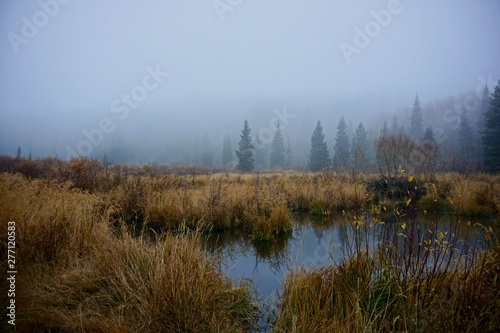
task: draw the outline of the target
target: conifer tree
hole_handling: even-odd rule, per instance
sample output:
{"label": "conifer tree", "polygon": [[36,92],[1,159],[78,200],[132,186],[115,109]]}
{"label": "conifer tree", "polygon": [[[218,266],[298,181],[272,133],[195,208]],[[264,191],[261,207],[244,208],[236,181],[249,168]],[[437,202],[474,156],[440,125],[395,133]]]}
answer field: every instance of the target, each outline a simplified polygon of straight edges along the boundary
{"label": "conifer tree", "polygon": [[210,144],[210,140],[207,133],[205,133],[203,139],[201,143],[201,157],[200,161],[203,165],[208,166],[213,166],[214,163],[213,152],[212,148]]}
{"label": "conifer tree", "polygon": [[16,154],[16,159],[22,158],[21,157],[21,148],[22,147],[18,146]]}
{"label": "conifer tree", "polygon": [[473,130],[469,122],[465,109],[464,108],[460,117],[459,138],[459,160],[462,166],[468,169],[475,163],[474,152],[474,143]]}
{"label": "conifer tree", "polygon": [[291,167],[293,163],[293,159],[292,152],[290,145],[289,137],[287,135],[287,142],[286,159],[286,165],[287,167]]}
{"label": "conifer tree", "polygon": [[432,127],[427,127],[422,140],[419,147],[419,152],[420,150],[422,156],[421,167],[420,171],[427,172],[433,172],[436,166],[437,161],[439,154],[439,147],[434,135]]}
{"label": "conifer tree", "polygon": [[356,171],[364,171],[368,168],[369,162],[369,149],[368,134],[364,127],[362,123],[360,123],[357,128],[354,136],[352,142],[352,154],[353,166]]}
{"label": "conifer tree", "polygon": [[380,131],[380,136],[385,136],[389,134],[389,130],[388,127],[387,122],[385,119],[382,127]]}
{"label": "conifer tree", "polygon": [[500,172],[500,81],[499,81],[492,95],[485,117],[483,141],[484,167],[486,171],[494,173]]}
{"label": "conifer tree", "polygon": [[258,168],[266,168],[268,164],[267,163],[267,159],[266,157],[268,148],[266,144],[263,143],[259,136],[256,136],[255,141],[254,139],[255,145],[254,143],[255,149],[255,166]]}
{"label": "conifer tree", "polygon": [[236,152],[239,161],[237,167],[238,170],[242,172],[251,172],[254,168],[254,160],[253,151],[254,147],[253,142],[251,135],[251,130],[248,124],[247,120],[244,121],[244,126],[241,132],[239,144],[239,148]]}
{"label": "conifer tree", "polygon": [[400,126],[399,119],[397,115],[394,115],[392,120],[391,129],[391,134],[398,134],[400,130]]}
{"label": "conifer tree", "polygon": [[312,135],[311,140],[311,148],[309,156],[308,169],[314,172],[320,171],[329,167],[331,163],[329,156],[329,152],[327,146],[327,144],[324,139],[323,128],[322,130],[321,122],[318,120],[315,128]]}
{"label": "conifer tree", "polygon": [[280,167],[285,167],[286,163],[285,150],[284,139],[281,131],[279,122],[278,122],[276,131],[274,135],[271,147],[270,166],[271,168]]}
{"label": "conifer tree", "polygon": [[490,100],[490,92],[487,83],[483,89],[483,93],[481,99],[481,104],[479,109],[479,113],[477,117],[477,124],[476,126],[478,135],[476,135],[476,145],[479,168],[482,169],[483,161],[484,157],[482,137],[484,130],[485,115],[488,109],[489,104]]}
{"label": "conifer tree", "polygon": [[488,109],[490,101],[490,92],[488,87],[487,84],[486,84],[483,90],[483,93],[481,97],[481,103],[480,107],[479,112],[477,127],[479,132],[482,133],[482,132],[484,125],[484,117]]}
{"label": "conifer tree", "polygon": [[348,132],[346,122],[342,116],[337,127],[336,143],[334,148],[335,152],[333,160],[333,166],[340,169],[345,169],[349,167],[349,160],[350,154],[349,150],[350,148]]}
{"label": "conifer tree", "polygon": [[418,141],[422,139],[423,133],[423,123],[422,112],[418,95],[416,95],[416,96],[411,114],[410,123],[410,134],[414,139]]}
{"label": "conifer tree", "polygon": [[225,166],[229,164],[233,161],[233,152],[229,135],[226,135],[224,138],[223,144],[222,155],[222,162],[223,166]]}

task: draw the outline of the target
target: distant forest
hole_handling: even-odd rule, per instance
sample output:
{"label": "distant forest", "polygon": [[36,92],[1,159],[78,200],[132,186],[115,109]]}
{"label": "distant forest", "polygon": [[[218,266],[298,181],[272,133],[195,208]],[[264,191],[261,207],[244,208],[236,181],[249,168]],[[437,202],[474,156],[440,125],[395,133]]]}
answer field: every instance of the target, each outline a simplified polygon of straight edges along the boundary
{"label": "distant forest", "polygon": [[[499,172],[500,105],[500,83],[493,92],[486,84],[472,93],[436,100],[423,104],[417,94],[414,100],[408,102],[408,107],[384,118],[353,124],[343,115],[336,124],[324,123],[318,118],[315,128],[310,129],[310,141],[300,132],[300,140],[294,137],[294,132],[282,129],[288,125],[276,118],[276,123],[270,127],[271,137],[263,139],[258,131],[252,132],[252,124],[245,119],[243,129],[233,128],[222,134],[222,142],[215,142],[207,136],[194,133],[192,142],[179,145],[169,143],[153,158],[141,151],[148,151],[148,147],[139,150],[123,145],[96,147],[92,157],[102,160],[103,164],[126,162],[138,163],[198,165],[211,168],[236,169],[243,172],[256,170],[285,169],[318,171],[325,169],[348,171],[380,171],[384,173],[395,173],[402,170],[417,171],[447,171],[470,172],[481,170]],[[32,159],[32,151],[18,146],[16,156]],[[335,134],[333,143],[324,139]]]}

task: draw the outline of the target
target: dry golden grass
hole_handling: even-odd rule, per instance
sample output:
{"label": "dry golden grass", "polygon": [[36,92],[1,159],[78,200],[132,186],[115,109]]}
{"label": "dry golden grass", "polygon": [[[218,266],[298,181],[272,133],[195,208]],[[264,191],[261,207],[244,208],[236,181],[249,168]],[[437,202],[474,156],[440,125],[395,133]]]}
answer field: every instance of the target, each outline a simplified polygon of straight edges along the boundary
{"label": "dry golden grass", "polygon": [[27,327],[45,330],[89,331],[156,332],[176,332],[180,331],[199,332],[227,332],[244,331],[251,326],[255,318],[255,309],[252,305],[252,297],[247,286],[235,287],[229,279],[220,272],[216,260],[204,257],[198,249],[198,241],[184,236],[167,236],[151,246],[126,236],[122,239],[97,244],[78,265],[67,269],[59,268],[49,274],[26,278],[21,281],[20,289],[24,290],[22,300],[27,306],[23,311],[23,324]]}
{"label": "dry golden grass", "polygon": [[287,173],[255,174],[175,175],[169,174],[153,178],[149,177],[130,177],[113,192],[107,194],[108,199],[118,203],[119,207],[132,207],[123,216],[125,220],[141,215],[149,226],[158,229],[168,228],[175,229],[181,224],[196,227],[220,230],[231,228],[243,228],[262,240],[268,240],[279,234],[291,232],[292,227],[290,213],[312,213],[318,215],[329,215],[335,211],[360,207],[366,203],[366,192],[361,182],[346,174],[339,175],[331,173],[318,174],[286,172]]}
{"label": "dry golden grass", "polygon": [[[20,173],[0,173],[0,213],[3,221],[16,220],[17,236],[17,264],[24,270],[18,275],[19,297],[18,323],[32,331],[99,331],[103,332],[194,331],[243,331],[252,326],[255,312],[249,286],[235,286],[218,268],[218,260],[204,256],[199,247],[201,234],[212,231],[240,230],[255,240],[274,241],[293,230],[293,214],[302,212],[326,217],[337,211],[347,211],[380,210],[364,184],[378,178],[375,174],[298,173],[294,172],[249,174],[222,173],[197,174],[194,169],[177,169],[165,174],[152,166],[134,167],[123,165],[107,168],[91,160],[79,159],[68,162],[48,159],[17,164],[13,170]],[[452,270],[428,275],[407,275],[421,268],[417,262],[406,271],[392,263],[406,256],[397,253],[387,256],[359,255],[341,262],[334,268],[293,272],[287,280],[276,326],[276,332],[316,332],[336,330],[341,332],[481,330],[486,332],[498,327],[500,309],[499,298],[499,248],[480,256],[477,264],[465,271],[456,264]],[[421,210],[453,212],[472,215],[500,213],[500,176],[481,174],[466,175],[447,173],[432,176],[414,175],[415,181],[425,185],[426,193],[415,206]],[[154,245],[132,238],[128,231],[130,226],[166,231]],[[381,204],[398,208],[400,203],[389,200]],[[1,243],[2,263],[6,260],[5,243]],[[169,231],[182,231],[172,235]]]}
{"label": "dry golden grass", "polygon": [[358,254],[342,260],[334,267],[330,267],[307,270],[295,270],[286,280],[275,325],[274,332],[437,332],[497,332],[500,328],[500,248],[498,244],[493,250],[481,254],[473,266],[466,268],[460,265],[445,266],[435,270],[431,267],[427,273],[423,274],[416,272],[404,274],[403,269],[415,267],[402,267],[375,255]]}
{"label": "dry golden grass", "polygon": [[[71,188],[71,183],[49,183],[41,180],[31,181],[19,175],[0,174],[0,209],[3,219],[16,221],[16,262],[19,272],[16,283],[17,319],[17,329],[29,331],[114,332],[155,332],[186,331],[199,332],[214,331],[223,332],[246,331],[254,323],[256,310],[252,303],[253,299],[249,285],[236,286],[220,271],[218,259],[206,257],[200,249],[199,233],[193,232],[188,235],[164,235],[152,245],[133,238],[123,229],[116,229],[111,224],[111,218],[118,209],[106,203],[99,196]],[[1,263],[5,264],[6,257],[4,252]]]}
{"label": "dry golden grass", "polygon": [[427,194],[421,199],[420,203],[423,209],[434,210],[443,210],[468,215],[491,215],[500,214],[500,175],[476,174],[468,174],[447,173],[443,174],[436,174],[432,182],[426,182]]}

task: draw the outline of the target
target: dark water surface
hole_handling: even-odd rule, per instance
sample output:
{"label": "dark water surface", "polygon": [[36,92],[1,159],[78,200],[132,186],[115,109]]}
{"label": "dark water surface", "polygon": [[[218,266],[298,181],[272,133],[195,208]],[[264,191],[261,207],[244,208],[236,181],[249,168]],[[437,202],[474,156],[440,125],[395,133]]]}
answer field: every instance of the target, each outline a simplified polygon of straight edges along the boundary
{"label": "dark water surface", "polygon": [[[217,255],[223,258],[222,271],[235,281],[250,279],[256,287],[260,301],[268,304],[275,305],[286,277],[293,268],[330,265],[356,251],[356,243],[362,250],[373,249],[374,245],[384,239],[393,243],[402,240],[401,231],[411,232],[411,224],[404,219],[390,216],[376,220],[365,216],[361,226],[344,217],[340,216],[326,220],[315,220],[306,218],[295,221],[293,233],[272,242],[255,242],[248,234],[229,232],[211,235],[205,242],[206,249],[212,255]],[[455,247],[463,251],[472,248],[483,248],[492,242],[486,235],[491,235],[489,229],[498,234],[491,226],[496,224],[492,221],[464,219],[450,214],[436,217],[423,216],[415,219],[413,235],[416,240],[425,237],[441,237],[445,241],[454,241],[452,235],[456,236]]]}

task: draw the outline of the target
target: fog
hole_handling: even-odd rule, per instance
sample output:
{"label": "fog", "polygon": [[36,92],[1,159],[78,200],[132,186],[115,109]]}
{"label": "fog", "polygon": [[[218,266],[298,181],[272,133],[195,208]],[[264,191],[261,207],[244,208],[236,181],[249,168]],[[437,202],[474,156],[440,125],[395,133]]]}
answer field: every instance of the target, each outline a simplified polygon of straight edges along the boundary
{"label": "fog", "polygon": [[305,163],[315,122],[321,119],[330,151],[334,143],[336,126],[342,115],[353,129],[362,121],[372,138],[376,136],[384,119],[390,122],[394,114],[399,114],[404,126],[416,93],[427,111],[426,125],[432,125],[436,101],[444,101],[450,96],[459,99],[476,92],[486,82],[491,89],[500,78],[500,2],[496,0],[453,0],[315,1],[281,0],[267,1],[223,0],[183,1],[179,0],[147,1],[116,0],[98,1],[41,0],[37,1],[3,1],[0,5],[0,92],[0,154],[15,155],[18,145],[26,157],[30,150],[34,158],[55,155],[63,159],[80,155],[102,158],[105,153],[115,161],[175,163],[192,163],[199,151],[210,150],[215,160],[219,159],[223,138],[228,134],[235,149],[243,121],[248,120],[254,137],[261,135],[261,139],[273,131],[276,121],[280,121],[296,163]]}

